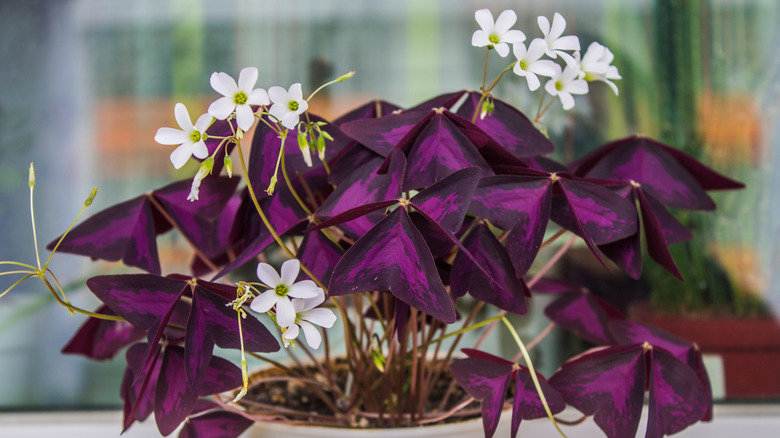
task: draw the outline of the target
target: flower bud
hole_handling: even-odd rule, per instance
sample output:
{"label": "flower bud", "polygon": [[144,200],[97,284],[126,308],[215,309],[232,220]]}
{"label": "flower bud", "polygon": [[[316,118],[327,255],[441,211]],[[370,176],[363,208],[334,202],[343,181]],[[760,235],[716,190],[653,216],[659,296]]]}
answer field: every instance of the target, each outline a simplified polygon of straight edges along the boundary
{"label": "flower bud", "polygon": [[88,197],[85,201],[84,205],[87,207],[91,205],[97,193],[98,189],[97,187],[94,187],[91,191]]}
{"label": "flower bud", "polygon": [[35,176],[33,163],[31,162],[29,167],[29,171],[28,184],[31,189],[35,186]]}
{"label": "flower bud", "polygon": [[348,72],[348,73],[338,77],[336,80],[337,82],[341,82],[354,76],[357,73],[354,71],[353,71]]}
{"label": "flower bud", "polygon": [[226,154],[224,158],[224,165],[227,171],[228,175],[228,176],[232,178],[232,161],[229,155]]}

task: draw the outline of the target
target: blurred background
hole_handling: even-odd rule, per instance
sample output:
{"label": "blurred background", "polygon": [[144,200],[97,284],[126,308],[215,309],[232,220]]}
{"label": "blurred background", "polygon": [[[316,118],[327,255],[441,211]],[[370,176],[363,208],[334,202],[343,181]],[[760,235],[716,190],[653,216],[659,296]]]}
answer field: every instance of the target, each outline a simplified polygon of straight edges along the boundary
{"label": "blurred background", "polygon": [[[476,9],[490,8],[494,15],[511,8],[518,13],[517,28],[530,39],[541,36],[535,17],[560,12],[567,20],[566,34],[578,34],[583,49],[594,40],[611,48],[621,76],[619,97],[597,82],[586,97],[577,97],[575,111],[565,114],[556,103],[545,118],[559,160],[568,162],[608,141],[638,132],[673,145],[747,185],[746,190],[713,194],[719,209],[713,214],[689,213],[678,216],[694,231],[694,241],[671,247],[686,280],[683,284],[648,263],[642,282],[628,281],[624,275],[590,268],[590,260],[573,252],[561,274],[587,283],[595,293],[621,296],[627,308],[699,321],[711,317],[730,330],[742,321],[769,323],[768,328],[752,328],[736,348],[757,356],[756,338],[768,337],[770,360],[780,359],[780,341],[775,316],[780,308],[780,262],[776,240],[780,229],[778,110],[780,85],[780,4],[774,0],[529,0],[525,1],[405,0],[386,2],[319,0],[274,1],[220,0],[2,0],[0,10],[0,259],[34,263],[27,180],[27,166],[34,160],[37,179],[35,207],[40,249],[62,233],[74,218],[93,185],[100,190],[86,216],[175,180],[192,178],[195,166],[175,171],[167,158],[171,150],[152,141],[159,126],[174,126],[173,103],[185,102],[195,119],[216,96],[207,79],[214,70],[236,75],[246,65],[260,68],[260,88],[302,82],[304,92],[353,69],[356,77],[331,87],[312,102],[312,111],[330,120],[371,99],[384,99],[405,107],[445,92],[480,87],[484,51],[470,46]],[[27,281],[0,299],[0,410],[22,410],[118,407],[123,359],[105,365],[58,353],[85,318],[69,316],[36,281]],[[83,285],[87,277],[122,269],[111,263],[91,263],[79,257],[55,255],[52,267],[70,300],[87,309],[97,305]],[[540,95],[532,95],[521,79],[508,74],[493,94],[533,115]],[[173,232],[159,238],[164,274],[186,263],[178,237]],[[726,372],[726,388],[717,395],[751,400],[780,399],[780,390],[745,393],[727,386],[736,379]],[[509,61],[492,57],[489,76],[494,77]],[[780,385],[780,373],[764,375],[763,386]],[[543,366],[554,371],[557,354],[549,353]],[[724,355],[714,350],[715,367],[728,365]],[[18,278],[0,277],[1,292]],[[559,346],[571,344],[558,332]]]}

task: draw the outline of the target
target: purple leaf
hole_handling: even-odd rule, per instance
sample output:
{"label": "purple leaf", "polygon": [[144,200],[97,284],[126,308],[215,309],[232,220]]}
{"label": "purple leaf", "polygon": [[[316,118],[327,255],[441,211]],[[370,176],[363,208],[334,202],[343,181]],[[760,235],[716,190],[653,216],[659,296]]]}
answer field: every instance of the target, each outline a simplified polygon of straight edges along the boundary
{"label": "purple leaf", "polygon": [[[164,225],[164,219],[157,217],[146,194],[118,204],[101,211],[72,229],[59,247],[57,251],[89,256],[95,259],[102,259],[110,261],[123,261],[126,265],[137,267],[151,273],[159,275],[161,271],[157,250],[156,235],[170,229],[170,225]],[[47,244],[47,249],[52,250],[59,238]]]}
{"label": "purple leaf", "polygon": [[187,383],[187,377],[181,371],[187,367],[184,358],[184,351],[181,347],[168,346],[165,351],[158,381],[156,386],[154,402],[154,412],[158,429],[162,435],[166,436],[172,433],[185,419],[195,406],[197,399],[197,393],[191,389]]}
{"label": "purple leaf", "polygon": [[[554,147],[551,141],[541,133],[525,115],[503,101],[493,98],[495,108],[492,113],[484,118],[477,117],[475,124],[514,155],[523,158],[549,154],[553,152]],[[462,106],[458,109],[457,114],[471,121],[471,119],[481,95],[479,92],[471,92]]]}
{"label": "purple leaf", "polygon": [[197,388],[198,396],[206,396],[220,393],[234,389],[242,385],[242,374],[241,369],[228,360],[213,355],[206,369],[202,382]]}
{"label": "purple leaf", "polygon": [[407,110],[408,111],[431,111],[440,108],[444,108],[448,110],[459,101],[466,92],[465,90],[452,93],[442,94],[419,104]]}
{"label": "purple leaf", "polygon": [[474,257],[481,266],[485,267],[496,281],[493,285],[476,267],[462,251],[457,254],[452,264],[452,272],[450,278],[452,296],[457,299],[469,291],[471,295],[480,300],[495,305],[504,310],[519,314],[526,314],[526,307],[524,297],[525,284],[515,276],[514,269],[508,255],[498,240],[485,224],[480,224],[466,237],[463,244]]}
{"label": "purple leaf", "polygon": [[344,250],[329,239],[321,232],[310,232],[305,234],[298,250],[297,255],[302,265],[307,266],[315,277],[325,284],[328,284],[333,270],[338,262],[344,254]]}
{"label": "purple leaf", "polygon": [[188,418],[178,436],[180,438],[236,438],[249,428],[255,422],[245,417],[235,413],[219,410],[204,413]]}
{"label": "purple leaf", "polygon": [[383,100],[373,100],[341,116],[333,121],[333,124],[340,126],[345,123],[357,120],[370,119],[382,117],[389,115],[395,111],[402,109],[398,106]]}
{"label": "purple leaf", "polygon": [[434,220],[444,229],[454,233],[461,227],[471,201],[472,196],[479,182],[480,169],[472,167],[459,170],[415,195],[410,201],[414,208],[421,211]]}
{"label": "purple leaf", "polygon": [[648,409],[649,413],[647,431],[645,437],[650,438],[658,438],[676,433],[697,422],[707,413],[709,405],[707,401],[710,397],[701,384],[696,374],[689,366],[662,349],[654,347],[650,352],[652,359],[652,365],[649,380],[650,395]]}
{"label": "purple leaf", "polygon": [[[144,337],[144,331],[137,328],[128,322],[104,320],[96,318],[89,318],[81,327],[62,350],[63,354],[80,354],[95,360],[107,360],[112,358],[123,348]],[[117,315],[103,304],[95,313],[106,315]]]}
{"label": "purple leaf", "polygon": [[470,395],[481,402],[482,415],[485,437],[490,438],[494,435],[502,411],[513,370],[512,362],[503,363],[477,358],[470,357],[453,361],[449,366],[453,376],[463,388]]}
{"label": "purple leaf", "polygon": [[[636,233],[638,229],[638,224],[635,206],[623,197],[609,190],[591,183],[561,178],[558,181],[567,203],[586,235],[582,237],[596,244],[603,244],[613,242]],[[555,203],[552,216],[555,221],[556,214]]]}
{"label": "purple leaf", "polygon": [[617,438],[635,436],[641,415],[646,380],[645,349],[640,345],[607,348],[589,353],[567,362],[549,380],[550,384],[560,392],[566,402],[587,415],[593,415],[596,423],[609,438]]}
{"label": "purple leaf", "polygon": [[126,353],[127,367],[122,381],[121,394],[123,401],[123,431],[127,430],[135,421],[143,421],[154,411],[154,390],[160,371],[162,362],[159,358],[160,348],[155,349],[156,356],[153,367],[144,375],[146,351],[149,347],[145,344],[139,343],[130,347]]}
{"label": "purple leaf", "polygon": [[623,319],[624,317],[619,311],[610,304],[590,293],[577,291],[564,293],[555,301],[546,307],[544,313],[553,321],[562,327],[568,329],[587,341],[600,345],[615,345],[614,339],[608,325],[613,319]]}
{"label": "purple leaf", "polygon": [[420,121],[425,121],[431,117],[431,112],[414,111],[392,114],[379,118],[352,121],[339,125],[343,132],[368,148],[386,158],[398,144],[409,134],[422,129],[418,125]]}
{"label": "purple leaf", "polygon": [[[205,179],[201,184],[199,202],[191,202],[186,199],[190,189],[191,181],[183,181],[167,186],[152,193],[154,197],[171,217],[179,229],[188,241],[192,243],[209,258],[218,256],[230,246],[228,239],[229,227],[225,227],[224,222],[219,222],[239,182],[239,178],[215,177]],[[234,204],[233,213],[238,208]]]}
{"label": "purple leaf", "polygon": [[[534,384],[529,370],[525,367],[519,365],[519,369],[515,373],[516,378],[513,406],[512,427],[510,436],[514,438],[517,434],[522,419],[527,420],[546,417],[547,415],[538,393]],[[536,373],[542,391],[544,395],[551,413],[554,415],[559,413],[565,409],[566,404],[561,395],[538,373]]]}
{"label": "purple leaf", "polygon": [[417,136],[409,139],[408,145],[399,145],[407,154],[407,164],[404,190],[420,189],[428,186],[448,176],[458,170],[477,166],[485,176],[494,174],[492,170],[482,157],[474,144],[444,115],[435,110],[432,117]]}
{"label": "purple leaf", "polygon": [[441,282],[434,260],[422,237],[413,225],[404,207],[399,207],[356,242],[344,255],[335,268],[330,282],[329,295],[336,296],[375,290],[388,290],[397,298],[415,308],[444,322],[451,323],[455,321],[456,315],[452,300]]}

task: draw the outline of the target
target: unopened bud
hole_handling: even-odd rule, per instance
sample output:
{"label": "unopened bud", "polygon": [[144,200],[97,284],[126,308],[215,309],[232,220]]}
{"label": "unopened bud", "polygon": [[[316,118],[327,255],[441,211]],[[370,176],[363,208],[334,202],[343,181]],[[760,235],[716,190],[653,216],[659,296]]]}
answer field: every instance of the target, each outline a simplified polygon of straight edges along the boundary
{"label": "unopened bud", "polygon": [[90,206],[93,202],[99,188],[95,187],[91,190],[91,191],[88,197],[85,201],[85,207],[86,207]]}
{"label": "unopened bud", "polygon": [[31,162],[29,167],[29,171],[28,184],[31,189],[35,186],[35,176],[33,163]]}
{"label": "unopened bud", "polygon": [[336,81],[339,82],[341,82],[354,76],[357,73],[354,71],[353,71],[348,72],[348,73],[338,77]]}
{"label": "unopened bud", "polygon": [[228,175],[228,176],[232,178],[232,161],[229,155],[226,154],[224,158],[224,165],[227,171]]}
{"label": "unopened bud", "polygon": [[333,137],[327,132],[325,131],[321,131],[321,136],[330,141],[333,141]]}
{"label": "unopened bud", "polygon": [[308,147],[309,146],[307,138],[307,134],[304,132],[298,132],[297,139],[299,147],[302,150]]}

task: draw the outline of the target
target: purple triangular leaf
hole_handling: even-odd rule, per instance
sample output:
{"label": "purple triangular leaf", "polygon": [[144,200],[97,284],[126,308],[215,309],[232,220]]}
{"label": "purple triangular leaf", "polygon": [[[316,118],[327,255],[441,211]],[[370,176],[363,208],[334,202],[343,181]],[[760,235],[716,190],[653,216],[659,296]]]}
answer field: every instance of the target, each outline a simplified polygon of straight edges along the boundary
{"label": "purple triangular leaf", "polygon": [[[57,251],[89,256],[95,259],[102,259],[110,261],[123,261],[126,265],[137,267],[151,273],[159,275],[161,271],[157,250],[156,235],[170,229],[170,225],[155,227],[160,220],[155,218],[153,209],[146,195],[138,197],[113,206],[99,212],[72,229],[58,247]],[[47,244],[47,249],[52,250],[59,238]]]}
{"label": "purple triangular leaf", "polygon": [[162,363],[159,354],[161,350],[160,346],[156,347],[154,366],[144,373],[144,362],[147,348],[146,344],[138,343],[130,347],[126,353],[127,368],[124,375],[120,392],[123,400],[123,431],[127,430],[135,421],[143,421],[154,411],[154,391],[159,375]]}
{"label": "purple triangular leaf", "polygon": [[[534,384],[529,370],[525,367],[520,366],[516,373],[515,390],[513,404],[512,424],[510,437],[516,437],[522,419],[527,420],[546,417],[547,414]],[[554,415],[559,413],[565,409],[566,404],[561,395],[538,373],[536,373],[541,389],[544,395],[551,413]]]}
{"label": "purple triangular leaf", "polygon": [[644,226],[648,253],[652,259],[669,272],[682,281],[683,277],[676,265],[668,248],[661,225],[650,206],[641,189],[636,191],[638,197],[640,210]]}
{"label": "purple triangular leaf", "polygon": [[609,438],[635,437],[642,410],[646,379],[645,349],[640,345],[632,346],[612,347],[585,354],[564,364],[549,380],[550,384],[560,392],[566,402],[587,415],[593,415],[596,423]]}
{"label": "purple triangular leaf", "polygon": [[646,438],[658,438],[676,433],[695,423],[704,417],[708,409],[708,395],[703,387],[696,374],[689,366],[661,348],[653,348],[651,352],[652,362],[649,378],[649,412]]}
{"label": "purple triangular leaf", "polygon": [[503,363],[477,358],[470,357],[453,361],[449,366],[453,376],[461,386],[470,395],[481,402],[482,415],[485,437],[490,438],[494,435],[502,412],[514,365],[510,363]]}
{"label": "purple triangular leaf", "polygon": [[325,236],[323,232],[311,232],[305,233],[297,254],[301,264],[308,267],[313,275],[326,285],[329,281],[333,270],[344,253],[343,249]]}
{"label": "purple triangular leaf", "polygon": [[249,428],[255,422],[239,414],[220,410],[218,411],[207,412],[196,416],[191,416],[185,423],[177,438],[236,438]]}
{"label": "purple triangular leaf", "polygon": [[214,344],[213,338],[207,332],[207,325],[205,312],[202,308],[200,294],[197,293],[192,296],[192,306],[186,327],[185,336],[184,358],[185,366],[184,370],[187,377],[188,384],[190,388],[195,389],[199,387],[202,381],[210,359],[211,361]]}
{"label": "purple triangular leaf", "polygon": [[620,319],[624,318],[622,314],[610,304],[588,292],[569,292],[563,294],[555,301],[546,307],[544,313],[553,321],[562,327],[568,329],[587,341],[600,345],[611,345],[615,343],[608,324],[614,319]]}
{"label": "purple triangular leaf", "polygon": [[242,385],[242,374],[241,369],[229,361],[220,357],[212,356],[210,361],[207,366],[201,383],[197,388],[198,396],[206,396],[232,390]]}
{"label": "purple triangular leaf", "polygon": [[345,123],[357,120],[369,119],[383,117],[401,109],[399,106],[382,100],[373,100],[339,117],[333,121],[333,124],[340,126]]}
{"label": "purple triangular leaf", "polygon": [[388,290],[399,299],[425,313],[448,323],[455,322],[456,314],[452,300],[441,282],[434,260],[422,237],[413,225],[404,207],[399,207],[356,242],[344,255],[335,268],[328,288],[330,295],[337,296],[375,290]]}
{"label": "purple triangular leaf", "polygon": [[[493,98],[494,108],[492,113],[483,118],[477,117],[475,124],[500,144],[516,156],[522,158],[550,154],[554,149],[552,142],[538,130],[526,116],[505,102]],[[472,92],[457,112],[459,116],[471,120],[481,95],[479,92]]]}
{"label": "purple triangular leaf", "polygon": [[524,297],[525,284],[516,277],[511,261],[504,248],[490,230],[484,224],[480,224],[467,236],[463,243],[481,266],[485,267],[496,281],[492,284],[476,267],[462,251],[457,254],[452,264],[452,272],[450,278],[451,289],[453,298],[459,298],[469,291],[471,295],[480,300],[495,305],[504,310],[519,314],[525,314],[526,308]]}
{"label": "purple triangular leaf", "polygon": [[188,386],[186,376],[181,372],[186,366],[184,358],[184,350],[180,347],[168,346],[165,350],[159,377],[155,392],[154,405],[155,418],[158,429],[162,435],[166,436],[172,433],[185,419],[193,409],[197,400],[197,393]]}
{"label": "purple triangular leaf", "polygon": [[[591,183],[566,179],[561,178],[558,182],[567,201],[574,215],[581,225],[589,240],[597,244],[610,243],[635,234],[638,229],[636,209],[633,204],[621,196],[609,190]],[[555,207],[551,216],[555,219],[556,214]]]}
{"label": "purple triangular leaf", "polygon": [[411,108],[407,109],[407,111],[429,111],[440,108],[444,108],[448,110],[460,100],[466,91],[464,90],[440,95],[419,104]]}
{"label": "purple triangular leaf", "polygon": [[419,111],[403,112],[399,114],[392,114],[379,118],[357,120],[339,125],[343,132],[368,148],[386,158],[398,144],[412,131],[422,129],[416,126],[420,122],[430,117],[430,113]]}
{"label": "purple triangular leaf", "polygon": [[417,210],[422,210],[443,228],[454,233],[461,227],[471,201],[472,196],[478,184],[481,171],[477,168],[472,167],[457,171],[413,196],[410,202]]}
{"label": "purple triangular leaf", "polygon": [[[144,337],[145,332],[124,321],[113,321],[94,318],[89,318],[80,328],[61,351],[64,354],[80,354],[94,360],[107,360],[112,358],[123,348]],[[96,313],[106,315],[114,315],[116,314],[104,305],[95,311]]]}

